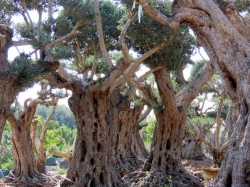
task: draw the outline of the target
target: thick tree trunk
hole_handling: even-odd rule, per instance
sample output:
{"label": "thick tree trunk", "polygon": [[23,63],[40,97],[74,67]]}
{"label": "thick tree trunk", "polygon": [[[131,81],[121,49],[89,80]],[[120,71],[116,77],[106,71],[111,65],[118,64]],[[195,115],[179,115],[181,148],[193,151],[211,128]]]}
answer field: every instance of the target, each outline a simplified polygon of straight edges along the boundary
{"label": "thick tree trunk", "polygon": [[144,10],[157,20],[162,23],[173,28],[177,27],[182,23],[188,24],[193,30],[202,46],[204,47],[210,58],[212,66],[214,66],[222,78],[224,87],[234,106],[233,119],[235,126],[233,134],[230,140],[230,145],[225,155],[225,159],[222,164],[220,171],[214,186],[223,186],[245,187],[250,185],[250,163],[249,165],[250,145],[250,121],[249,115],[250,97],[249,99],[250,91],[250,73],[249,69],[250,61],[250,37],[249,30],[250,26],[249,22],[242,17],[237,11],[233,3],[229,1],[220,3],[220,7],[212,0],[194,0],[190,1],[182,0],[176,0],[173,2],[172,13],[173,17],[169,18],[164,17],[159,14],[155,16],[156,12],[152,11],[149,6],[144,0],[138,0],[140,4],[144,4]]}
{"label": "thick tree trunk", "polygon": [[8,57],[7,53],[9,48],[11,44],[11,40],[13,35],[13,31],[6,26],[1,24],[0,27],[0,141],[1,143],[2,134],[7,118],[10,112],[10,107],[19,92],[18,86],[15,84],[13,79],[8,71]]}
{"label": "thick tree trunk", "polygon": [[13,148],[14,166],[13,173],[14,175],[22,180],[28,181],[32,181],[33,177],[35,177],[37,173],[37,171],[35,165],[35,157],[32,149],[32,145],[30,135],[30,131],[23,125],[19,125],[19,128],[13,128],[13,125],[11,125],[12,129],[13,137],[12,141],[13,145],[12,144]]}
{"label": "thick tree trunk", "polygon": [[138,120],[140,117],[143,107],[144,106],[137,106],[133,109],[130,109],[129,106],[130,102],[125,99],[125,107],[119,107],[119,114],[115,117],[119,119],[116,120],[116,125],[115,129],[116,129],[114,136],[113,153],[116,161],[118,172],[124,175],[133,171],[134,171],[140,167],[138,159],[146,159],[148,154],[147,151],[139,134],[139,129],[137,128]]}
{"label": "thick tree trunk", "polygon": [[[155,78],[159,91],[163,105],[160,108],[160,104],[156,103],[157,99],[150,95],[151,91],[143,91],[144,94],[148,101],[151,100],[150,103],[154,103],[154,110],[156,118],[157,123],[155,128],[149,156],[146,162],[142,171],[146,172],[149,171],[152,178],[147,178],[144,183],[137,184],[135,185],[143,186],[148,184],[149,182],[151,186],[159,186],[172,183],[173,186],[200,186],[199,181],[194,177],[188,174],[185,169],[181,162],[182,145],[182,141],[184,130],[184,126],[186,118],[186,113],[182,107],[178,107],[176,102],[174,89],[171,81],[169,72],[166,71],[166,69],[161,69],[154,72]],[[158,177],[158,184],[155,184],[153,180],[154,177]],[[171,176],[172,180],[168,180],[169,176]],[[155,105],[159,105],[158,107]]]}
{"label": "thick tree trunk", "polygon": [[[114,131],[114,123],[108,123],[108,113],[107,113],[111,99],[107,92],[97,92],[86,91],[86,92],[76,89],[69,101],[69,106],[75,116],[78,127],[74,154],[66,176],[74,182],[84,186],[103,187],[110,187],[127,186],[117,174],[115,164],[112,155],[112,151],[111,144]],[[64,180],[62,186],[77,186]]]}
{"label": "thick tree trunk", "polygon": [[236,11],[233,5],[228,2],[221,4],[222,12],[217,5],[212,1],[199,0],[194,3],[195,7],[191,9],[191,5],[184,4],[184,1],[175,1],[173,9],[177,17],[181,10],[186,12],[179,14],[181,22],[185,22],[192,28],[211,59],[211,62],[220,74],[226,91],[232,101],[238,108],[239,115],[237,120],[234,120],[235,124],[234,134],[230,141],[230,145],[220,170],[215,186],[225,186],[244,187],[250,185],[250,162],[248,162],[250,153],[250,149],[249,128],[250,124],[249,119],[249,110],[250,102],[249,98],[250,74],[248,70],[250,53],[249,32],[249,23],[242,18]]}
{"label": "thick tree trunk", "polygon": [[46,180],[44,176],[37,171],[35,156],[32,147],[32,142],[30,134],[30,125],[27,125],[21,122],[9,117],[8,120],[10,123],[11,128],[13,136],[12,141],[12,146],[14,162],[14,166],[13,173],[18,181],[19,180],[25,181],[24,182],[22,186],[24,187],[29,186],[33,183],[41,182],[45,184]]}

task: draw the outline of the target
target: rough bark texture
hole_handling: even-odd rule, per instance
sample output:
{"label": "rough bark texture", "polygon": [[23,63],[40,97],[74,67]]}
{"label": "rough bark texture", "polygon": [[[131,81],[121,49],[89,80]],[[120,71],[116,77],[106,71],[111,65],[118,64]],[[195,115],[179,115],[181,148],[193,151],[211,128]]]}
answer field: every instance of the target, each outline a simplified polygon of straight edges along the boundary
{"label": "rough bark texture", "polygon": [[234,136],[230,139],[230,145],[218,176],[215,186],[225,186],[244,187],[250,185],[250,165],[249,158],[250,150],[247,148],[250,146],[249,131],[250,122],[249,121],[249,106],[250,102],[249,97],[250,93],[249,92],[250,76],[249,69],[250,46],[249,39],[249,23],[240,16],[230,2],[221,3],[220,9],[212,0],[196,0],[192,4],[182,1],[175,1],[173,4],[173,14],[177,17],[179,22],[186,22],[194,31],[201,44],[206,50],[210,58],[212,63],[222,77],[224,86],[227,93],[234,104],[238,106],[239,115],[237,120],[234,120],[235,124]]}
{"label": "rough bark texture", "polygon": [[[69,100],[69,106],[74,114],[78,126],[78,130],[74,154],[67,175],[73,182],[81,184],[88,186],[94,187],[103,186],[101,187],[118,186],[126,186],[126,185],[117,174],[115,165],[112,156],[111,142],[113,133],[110,129],[114,129],[114,124],[107,124],[107,112],[109,107],[110,99],[111,99],[107,92],[86,92],[76,89],[73,93],[72,97]],[[62,186],[72,186],[72,183],[67,183],[66,180]]]}
{"label": "rough bark texture", "polygon": [[[114,81],[124,72],[131,62],[125,58],[120,60],[119,64],[110,71],[103,80],[99,80],[92,85],[87,87],[83,87],[76,82],[69,87],[72,91],[72,96],[69,100],[69,106],[73,113],[76,119],[78,132],[76,138],[75,150],[73,156],[67,175],[67,177],[74,182],[84,186],[103,187],[110,187],[127,186],[125,182],[120,177],[116,170],[116,166],[112,154],[112,144],[115,127],[114,123],[110,123],[108,110],[112,99],[111,94],[109,94],[109,88]],[[73,184],[65,180],[61,186],[77,186],[77,184]]]}
{"label": "rough bark texture", "polygon": [[37,178],[41,178],[41,174],[37,171],[36,166],[35,157],[34,153],[32,149],[32,143],[30,135],[30,127],[19,121],[9,119],[13,136],[12,143],[13,156],[14,160],[14,165],[13,174],[19,179],[28,182],[36,182]]}
{"label": "rough bark texture", "polygon": [[139,130],[137,126],[141,113],[143,109],[143,105],[141,106],[137,106],[133,109],[130,108],[130,101],[127,101],[126,97],[122,96],[117,89],[112,96],[113,100],[109,110],[110,116],[115,123],[115,130],[113,138],[114,138],[113,143],[113,153],[117,167],[118,172],[122,175],[134,171],[139,168],[139,164],[138,159],[147,159],[148,153],[141,138],[139,134]]}
{"label": "rough bark texture", "polygon": [[229,96],[233,103],[234,110],[232,117],[234,124],[234,130],[232,138],[230,140],[230,145],[225,155],[225,158],[214,186],[223,186],[245,187],[250,185],[250,161],[249,163],[250,145],[250,125],[249,110],[250,100],[249,96],[250,76],[249,68],[250,64],[250,45],[249,40],[250,36],[249,31],[250,26],[249,22],[242,17],[237,11],[233,3],[229,1],[225,2],[222,1],[219,6],[212,0],[193,0],[189,1],[183,0],[174,0],[172,8],[172,18],[167,18],[159,14],[156,17],[156,12],[152,10],[145,0],[137,0],[140,4],[145,5],[144,10],[158,21],[175,29],[179,24],[184,23],[190,26],[196,35],[199,41],[206,51],[210,58],[212,64],[216,69],[222,78],[224,87],[228,96]]}
{"label": "rough bark texture", "polygon": [[12,141],[12,146],[14,162],[14,166],[13,173],[16,178],[16,181],[24,181],[22,186],[26,187],[27,186],[33,185],[36,183],[41,183],[45,184],[47,181],[45,176],[38,172],[36,162],[36,158],[33,149],[32,141],[31,136],[31,126],[33,118],[35,114],[37,104],[35,101],[31,101],[29,104],[27,104],[29,100],[26,100],[24,104],[25,109],[20,115],[18,119],[13,115],[8,115],[8,120],[10,124],[13,136]]}
{"label": "rough bark texture", "polygon": [[[172,176],[172,184],[175,186],[200,186],[199,181],[194,177],[188,174],[183,166],[181,162],[182,143],[182,139],[184,131],[184,127],[186,116],[186,110],[183,110],[183,107],[178,106],[175,98],[175,94],[173,86],[171,82],[169,71],[168,73],[166,69],[161,69],[155,72],[154,71],[155,78],[162,102],[162,107],[157,103],[157,99],[152,96],[152,91],[143,89],[142,90],[146,98],[146,102],[154,103],[154,110],[157,122],[154,132],[153,138],[150,151],[149,156],[144,166],[143,171],[150,171],[151,176],[157,175],[159,176],[163,176],[165,179],[157,184],[150,182],[152,186],[171,184],[168,180],[168,176]],[[148,179],[144,181],[147,183],[151,180],[153,179]],[[140,182],[140,186],[147,185]]]}
{"label": "rough bark texture", "polygon": [[14,80],[10,74],[11,73],[7,72],[8,66],[7,53],[9,48],[11,44],[11,40],[13,33],[13,31],[6,26],[4,25],[0,25],[0,140],[1,142],[2,134],[3,130],[6,122],[6,120],[10,112],[10,107],[19,92],[18,86],[15,84]]}

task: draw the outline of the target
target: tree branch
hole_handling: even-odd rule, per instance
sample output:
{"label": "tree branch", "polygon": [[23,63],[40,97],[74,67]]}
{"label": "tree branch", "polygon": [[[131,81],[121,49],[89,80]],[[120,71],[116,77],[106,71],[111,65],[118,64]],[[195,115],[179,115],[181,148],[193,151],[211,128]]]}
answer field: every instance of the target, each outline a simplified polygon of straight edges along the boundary
{"label": "tree branch", "polygon": [[46,135],[46,132],[48,128],[48,125],[55,113],[57,105],[59,98],[56,98],[54,101],[54,106],[53,104],[52,110],[49,115],[43,123],[43,127],[40,139],[40,145],[44,143]]}
{"label": "tree branch", "polygon": [[154,108],[155,103],[158,104],[157,99],[154,94],[151,86],[146,84],[142,85],[142,84],[137,87],[141,90],[142,94],[143,92],[143,97],[141,101],[150,107]]}
{"label": "tree branch", "polygon": [[147,106],[147,108],[145,112],[141,115],[137,123],[139,123],[147,118],[147,117],[152,110],[152,107],[151,106]]}
{"label": "tree branch", "polygon": [[49,49],[54,45],[71,37],[75,35],[76,33],[77,35],[77,29],[82,25],[83,21],[84,20],[81,20],[77,22],[77,23],[71,32],[64,36],[56,40],[55,41],[48,44],[46,44],[45,49],[47,50]]}
{"label": "tree branch", "polygon": [[208,147],[211,152],[213,152],[214,149],[210,143],[206,140],[204,135],[200,132],[199,128],[191,122],[189,118],[186,119],[187,121],[193,128],[197,134]]}
{"label": "tree branch", "polygon": [[154,19],[162,24],[167,26],[170,27],[171,27],[171,18],[169,18],[159,12],[154,9],[149,5],[147,0],[137,0],[138,4],[140,4],[143,8],[146,13]]}
{"label": "tree branch", "polygon": [[[97,84],[91,87],[91,88],[89,89],[93,91],[98,89],[99,90],[104,92],[104,91],[108,89],[119,76],[125,72],[125,71],[129,66],[131,62],[130,56],[129,55],[129,51],[126,44],[124,43],[121,44],[122,48],[122,51],[124,58],[121,58],[120,61],[117,66],[110,70],[110,74],[101,85],[97,85]],[[108,93],[113,93],[111,92],[110,92]]]}
{"label": "tree branch", "polygon": [[12,41],[12,45],[10,46],[17,46],[15,47],[22,46],[30,45],[32,44],[28,42],[30,41]]}
{"label": "tree branch", "polygon": [[124,82],[127,82],[134,74],[141,63],[147,58],[159,50],[165,47],[170,43],[173,38],[173,34],[167,42],[164,42],[151,49],[140,57],[140,58],[137,59],[128,72],[124,77],[122,77],[114,82],[111,86],[110,93],[114,92],[113,91],[116,87]]}
{"label": "tree branch", "polygon": [[122,43],[124,42],[125,33],[127,32],[127,30],[129,27],[131,23],[135,17],[136,16],[136,12],[134,12],[129,18],[123,28],[120,35],[120,40],[119,38],[121,44]]}
{"label": "tree branch", "polygon": [[220,100],[220,102],[217,110],[216,123],[217,124],[216,129],[216,148],[219,149],[220,147],[219,135],[220,135],[221,120],[220,117],[221,115],[221,111],[224,99],[224,94],[222,93]]}
{"label": "tree branch", "polygon": [[142,82],[143,79],[147,77],[147,76],[155,71],[159,70],[160,69],[164,67],[159,66],[155,68],[150,70],[144,74],[140,77],[139,78],[136,82],[133,89],[130,93],[128,100],[130,101],[134,95],[136,91],[136,90],[141,82]]}
{"label": "tree branch", "polygon": [[190,83],[186,86],[179,92],[176,94],[176,98],[178,102],[178,105],[183,107],[186,108],[188,107],[193,100],[197,95],[202,88],[214,74],[216,72],[214,68],[211,68],[211,65],[207,63],[206,63],[202,69],[200,74],[196,76],[196,77],[193,82]]}
{"label": "tree branch", "polygon": [[33,28],[33,23],[29,14],[27,8],[26,4],[24,0],[22,0],[20,1],[22,6],[23,6],[24,10],[24,11],[27,15],[29,19],[31,25]]}
{"label": "tree branch", "polygon": [[95,47],[94,52],[94,59],[93,63],[92,68],[90,79],[93,80],[94,75],[96,74],[97,62],[99,53],[97,49]]}
{"label": "tree branch", "polygon": [[105,45],[103,33],[101,18],[99,8],[99,0],[94,0],[94,8],[96,17],[97,27],[98,36],[99,40],[100,46],[103,56],[105,59],[108,65],[108,66],[110,70],[112,66],[112,62],[110,58],[106,48]]}

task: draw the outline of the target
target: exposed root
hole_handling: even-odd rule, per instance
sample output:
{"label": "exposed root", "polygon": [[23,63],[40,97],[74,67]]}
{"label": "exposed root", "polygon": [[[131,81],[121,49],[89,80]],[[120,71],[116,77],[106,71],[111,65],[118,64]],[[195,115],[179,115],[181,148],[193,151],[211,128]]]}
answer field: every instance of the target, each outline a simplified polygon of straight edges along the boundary
{"label": "exposed root", "polygon": [[126,162],[118,161],[117,162],[116,166],[118,173],[122,176],[123,176],[127,174],[137,170],[141,168],[142,168],[142,167],[144,163],[144,162],[139,159],[136,157],[122,157],[122,160]]}
{"label": "exposed root", "polygon": [[188,187],[192,186],[199,187],[203,186],[203,183],[200,182],[200,183],[195,180],[192,180],[192,178],[186,174],[170,175],[167,174],[162,172],[142,172],[138,171],[130,174],[123,178],[131,187],[160,187],[166,185],[166,186],[179,187]]}
{"label": "exposed root", "polygon": [[10,171],[9,175],[5,177],[2,183],[0,183],[0,186],[11,186],[26,187],[35,186],[40,187],[38,186],[45,187],[51,187],[56,186],[60,183],[59,182],[56,178],[51,176],[38,173],[35,174],[35,176],[24,179],[24,176],[21,176],[17,177]]}

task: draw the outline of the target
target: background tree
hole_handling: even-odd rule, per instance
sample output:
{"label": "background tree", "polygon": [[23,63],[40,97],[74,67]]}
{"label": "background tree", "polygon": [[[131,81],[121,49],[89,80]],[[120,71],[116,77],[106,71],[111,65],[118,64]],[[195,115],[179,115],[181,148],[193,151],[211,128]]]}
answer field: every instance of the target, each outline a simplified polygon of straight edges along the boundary
{"label": "background tree", "polygon": [[[8,116],[8,120],[10,124],[13,136],[12,141],[12,145],[14,164],[13,174],[17,179],[31,183],[39,181],[39,180],[45,182],[46,180],[44,176],[39,173],[45,173],[46,153],[44,146],[45,136],[48,124],[52,117],[55,111],[55,108],[59,98],[63,96],[60,94],[56,94],[52,93],[52,89],[47,87],[43,85],[40,93],[38,98],[33,100],[27,98],[24,103],[24,109],[19,109],[17,104],[17,117],[13,114]],[[38,121],[33,121],[36,112],[36,108],[38,104],[43,104],[49,106],[54,106],[52,112],[48,118],[44,121],[43,128],[40,138],[38,138],[38,134],[36,128]],[[36,158],[35,154],[35,147],[38,154]],[[32,138],[31,135],[31,125],[32,127]]]}
{"label": "background tree", "polygon": [[[230,105],[230,101],[228,99],[224,94],[224,90],[221,85],[221,80],[218,74],[215,74],[207,84],[203,88],[200,93],[196,98],[191,104],[188,111],[188,117],[184,140],[185,142],[183,149],[182,157],[189,159],[197,159],[201,160],[205,159],[203,150],[202,145],[203,141],[208,147],[209,151],[213,156],[216,166],[220,165],[223,151],[228,145],[227,138],[228,140],[228,132],[230,123],[226,123],[227,116]],[[190,80],[195,79],[194,77],[198,74],[200,74],[200,70],[202,66],[207,62],[204,61],[196,62],[191,71]],[[230,118],[230,113],[227,117]],[[220,150],[221,145],[223,149]],[[222,144],[227,143],[224,145]]]}
{"label": "background tree", "polygon": [[[57,121],[58,121],[60,125],[64,125],[63,124],[72,129],[74,129],[76,126],[76,122],[73,114],[68,107],[68,106],[59,104],[53,117],[52,116],[52,120]],[[51,112],[51,108],[43,105],[39,105],[37,108],[36,114],[43,117],[44,120]]]}

